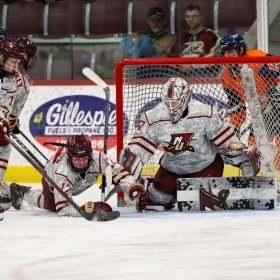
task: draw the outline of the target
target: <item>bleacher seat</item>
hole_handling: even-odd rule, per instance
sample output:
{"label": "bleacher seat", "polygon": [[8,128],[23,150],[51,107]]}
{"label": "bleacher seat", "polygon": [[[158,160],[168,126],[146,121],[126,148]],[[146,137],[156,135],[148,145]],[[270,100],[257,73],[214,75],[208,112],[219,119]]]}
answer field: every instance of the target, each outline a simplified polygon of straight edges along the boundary
{"label": "bleacher seat", "polygon": [[87,50],[79,49],[73,49],[73,79],[76,80],[81,80],[86,79],[84,75],[82,74],[82,70],[85,66],[86,67],[94,68],[95,58],[95,54],[92,52]]}
{"label": "bleacher seat", "polygon": [[43,51],[39,51],[38,54],[36,64],[33,70],[29,73],[32,80],[69,80],[73,79],[72,68],[72,51],[68,48],[62,47],[59,49],[54,49],[47,52]]}
{"label": "bleacher seat", "polygon": [[230,32],[237,32],[243,34],[249,29],[256,19],[256,0],[238,1],[238,4],[231,0],[222,0],[219,2],[218,15],[218,31],[220,35],[223,35]]}
{"label": "bleacher seat", "polygon": [[47,53],[39,51],[37,55],[37,59],[35,67],[31,70],[29,74],[32,80],[46,80],[48,77],[48,60],[49,56]]}
{"label": "bleacher seat", "polygon": [[142,34],[149,29],[149,26],[147,22],[148,14],[150,8],[154,7],[158,7],[162,8],[165,14],[166,20],[166,28],[169,28],[170,14],[169,0],[152,0],[144,1],[140,0],[137,0],[133,1],[129,1],[133,4],[132,13],[132,33],[137,33]]}
{"label": "bleacher seat", "polygon": [[0,3],[0,25],[2,26],[3,25],[2,21],[3,7],[4,4],[1,2]]}
{"label": "bleacher seat", "polygon": [[70,36],[73,34],[78,35],[85,34],[85,10],[86,2],[83,0],[57,0],[53,3],[49,3],[48,20],[48,24],[47,31],[45,35],[52,36],[65,37]]}
{"label": "bleacher seat", "polygon": [[[6,16],[7,21],[2,25],[6,24],[6,28],[9,35],[14,36],[26,36],[30,34],[35,35],[43,35],[43,29],[44,7],[45,3],[38,1],[21,1],[19,2],[14,2],[3,6],[7,6],[7,13],[1,13],[3,20]],[[2,6],[1,9],[2,10]]]}
{"label": "bleacher seat", "polygon": [[127,0],[120,0],[116,1],[108,0],[98,0],[91,3],[90,16],[90,35],[95,36],[103,36],[107,37],[112,36],[116,34],[127,34]]}
{"label": "bleacher seat", "polygon": [[53,54],[51,70],[51,79],[56,80],[69,80],[73,79],[72,51],[68,49],[65,48],[64,50],[62,49],[57,52]]}
{"label": "bleacher seat", "polygon": [[114,78],[115,74],[115,66],[116,66],[114,61],[113,54],[115,50],[115,48],[109,48],[101,50],[98,51],[97,49],[96,53],[94,69],[97,74],[102,78],[105,79],[110,79]]}

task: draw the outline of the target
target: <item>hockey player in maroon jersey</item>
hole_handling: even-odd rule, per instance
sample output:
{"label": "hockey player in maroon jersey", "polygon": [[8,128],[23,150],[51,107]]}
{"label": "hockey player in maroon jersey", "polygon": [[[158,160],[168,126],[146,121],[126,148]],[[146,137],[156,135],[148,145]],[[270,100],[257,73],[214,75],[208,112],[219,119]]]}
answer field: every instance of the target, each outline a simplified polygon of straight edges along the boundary
{"label": "hockey player in maroon jersey", "polygon": [[[11,150],[9,143],[5,140],[4,135],[10,133],[13,129],[10,123],[10,114],[15,103],[15,99],[17,92],[17,84],[16,77],[20,63],[23,58],[23,54],[21,49],[14,40],[5,38],[0,39],[0,72],[1,86],[0,93],[1,97],[0,104],[0,195],[3,197],[10,198],[10,194],[6,187],[4,182],[2,182],[4,175],[6,171]],[[9,208],[10,203],[6,204],[2,202],[1,206],[4,208]]]}
{"label": "hockey player in maroon jersey", "polygon": [[[3,65],[6,65],[11,58],[16,61],[12,66],[10,70],[6,70],[4,66],[2,71],[4,84],[2,84],[1,91],[5,97],[1,100],[0,105],[1,122],[5,125],[6,123],[7,133],[18,133],[18,119],[30,92],[30,83],[31,81],[27,73],[28,71],[32,70],[35,65],[37,52],[37,47],[32,41],[26,38],[19,37],[12,39],[2,39],[0,43],[0,51]],[[0,192],[10,198],[10,192],[7,184],[3,180],[7,167],[11,151],[11,145],[4,139],[2,134],[0,141]],[[6,203],[4,208],[8,209],[11,203]]]}
{"label": "hockey player in maroon jersey", "polygon": [[[83,192],[90,187],[96,182],[99,175],[105,173],[105,170],[109,165],[112,169],[112,179],[114,183],[120,185],[130,196],[133,201],[134,191],[139,190],[145,192],[143,186],[135,181],[133,177],[119,164],[115,162],[103,153],[93,150],[90,141],[83,135],[75,135],[69,137],[65,146],[60,147],[47,163],[45,167],[45,171],[54,181],[61,190],[70,198]],[[58,216],[75,216],[79,217],[80,213],[49,183],[43,177],[42,182],[43,189],[32,189],[12,183],[10,186],[12,190],[16,190],[18,195],[13,196],[13,205],[16,209],[20,209],[23,198],[30,205],[54,212],[57,212]],[[96,202],[88,201],[82,208],[89,208],[93,211],[98,212],[111,212],[112,208],[109,204],[100,201]]]}
{"label": "hockey player in maroon jersey", "polygon": [[[219,115],[216,107],[204,104],[196,100],[192,99],[192,92],[188,83],[183,78],[170,78],[163,88],[162,95],[162,104],[143,114],[135,133],[121,157],[126,160],[121,161],[124,166],[128,166],[129,157],[124,154],[131,153],[138,156],[142,165],[146,164],[159,146],[162,146],[164,151],[159,163],[160,167],[147,189],[149,204],[158,204],[162,205],[167,209],[172,208],[176,201],[176,178],[217,177],[223,176],[224,163],[223,159],[229,163],[240,168],[244,176],[254,176],[258,173],[260,166],[260,154],[256,148],[249,149],[242,144],[237,138],[232,127],[225,123],[223,121]],[[146,199],[141,200],[141,192],[139,192],[140,200],[137,206],[140,211],[146,209]],[[139,174],[134,170],[130,170],[133,175],[135,171],[135,179]],[[143,192],[143,197],[147,194]]]}

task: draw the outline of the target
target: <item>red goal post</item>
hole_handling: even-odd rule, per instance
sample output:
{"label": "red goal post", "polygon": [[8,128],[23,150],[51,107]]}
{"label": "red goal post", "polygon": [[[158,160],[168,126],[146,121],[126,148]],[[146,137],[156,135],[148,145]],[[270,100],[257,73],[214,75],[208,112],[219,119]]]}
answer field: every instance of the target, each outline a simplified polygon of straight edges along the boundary
{"label": "red goal post", "polygon": [[[126,59],[119,62],[116,69],[116,100],[117,134],[117,156],[127,144],[132,137],[136,126],[142,113],[156,106],[161,102],[161,92],[163,84],[171,77],[182,77],[188,82],[193,93],[193,98],[201,102],[217,106],[221,116],[234,127],[241,141],[250,146],[256,144],[263,154],[262,167],[262,175],[279,177],[280,163],[280,89],[279,74],[280,56],[269,56],[267,57],[243,58],[160,58]],[[160,147],[157,153],[143,169],[143,175],[153,176],[157,167],[162,152]],[[122,205],[123,194],[119,194],[119,205]]]}

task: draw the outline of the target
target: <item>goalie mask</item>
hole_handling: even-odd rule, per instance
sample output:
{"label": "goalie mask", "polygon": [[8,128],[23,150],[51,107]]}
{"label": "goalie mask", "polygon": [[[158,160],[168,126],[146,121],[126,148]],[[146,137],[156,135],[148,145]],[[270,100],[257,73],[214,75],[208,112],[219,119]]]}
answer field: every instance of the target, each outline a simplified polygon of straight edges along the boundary
{"label": "goalie mask", "polygon": [[18,44],[24,54],[24,58],[22,61],[22,67],[27,71],[31,71],[34,67],[36,63],[37,57],[37,48],[36,44],[29,39],[27,38],[21,37],[17,37],[15,40]]}
{"label": "goalie mask", "polygon": [[66,150],[68,155],[69,163],[71,167],[75,172],[82,173],[87,171],[90,165],[92,158],[92,151],[91,142],[83,135],[77,135],[73,136],[70,136],[67,141],[66,146]]}
{"label": "goalie mask", "polygon": [[187,107],[189,102],[191,98],[191,92],[189,88],[189,85],[184,79],[180,78],[172,78],[168,80],[168,81],[163,87],[162,95],[162,99],[163,103],[169,111],[170,118],[173,123],[175,123],[179,121]]}

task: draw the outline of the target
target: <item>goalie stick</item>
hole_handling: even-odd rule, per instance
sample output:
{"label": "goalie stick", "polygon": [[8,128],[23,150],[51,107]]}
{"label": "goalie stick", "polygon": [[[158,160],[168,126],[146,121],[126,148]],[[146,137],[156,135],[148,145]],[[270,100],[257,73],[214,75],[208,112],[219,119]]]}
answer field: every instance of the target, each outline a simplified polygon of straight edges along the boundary
{"label": "goalie stick", "polygon": [[253,69],[248,66],[249,65],[244,65],[241,70],[241,74],[244,85],[246,96],[251,117],[252,124],[258,148],[262,154],[262,164],[264,175],[269,176],[273,176],[274,172],[274,168],[272,163],[273,161],[273,153],[272,155],[273,148],[268,139],[266,133],[263,133],[263,131],[266,131],[264,123],[262,117],[261,109],[258,100],[258,95],[256,91],[256,84]]}
{"label": "goalie stick", "polygon": [[[97,85],[102,88],[105,93],[105,114],[104,135],[104,146],[103,150],[104,154],[107,154],[108,142],[108,125],[110,109],[110,101],[109,103],[110,95],[110,89],[108,85],[91,69],[87,67],[83,68],[82,72],[84,75],[86,77]],[[102,175],[101,192],[101,201],[105,202],[105,196],[106,178],[107,180],[106,175]]]}
{"label": "goalie stick", "polygon": [[38,163],[39,160],[29,151],[28,153],[27,151],[28,149],[25,145],[25,148],[18,144],[8,136],[4,135],[5,139],[27,160],[31,165],[35,167],[38,172],[68,201],[69,205],[70,204],[78,211],[81,216],[87,220],[92,221],[108,221],[112,220],[117,219],[120,215],[119,211],[106,212],[88,213],[86,212],[82,209],[74,202],[72,198],[68,197],[59,187],[46,172]]}

